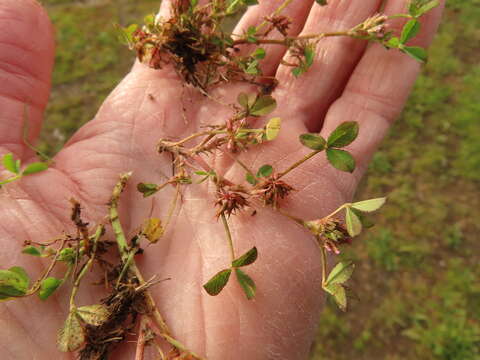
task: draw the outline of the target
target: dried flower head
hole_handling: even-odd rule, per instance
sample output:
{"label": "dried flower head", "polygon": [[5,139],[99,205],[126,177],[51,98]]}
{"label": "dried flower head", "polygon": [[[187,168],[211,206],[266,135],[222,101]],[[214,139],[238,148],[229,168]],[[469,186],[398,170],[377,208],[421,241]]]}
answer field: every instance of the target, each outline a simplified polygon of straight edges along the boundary
{"label": "dried flower head", "polygon": [[231,189],[227,187],[223,187],[218,189],[217,194],[217,198],[215,204],[218,208],[216,215],[218,219],[220,215],[224,214],[228,217],[236,213],[249,205],[245,194],[239,191]]}
{"label": "dried flower head", "polygon": [[371,39],[382,39],[386,36],[387,32],[387,27],[386,22],[389,18],[383,14],[376,14],[354,28],[352,30],[350,35],[357,37]]}
{"label": "dried flower head", "polygon": [[347,230],[345,226],[338,219],[332,218],[327,217],[322,219],[305,222],[304,226],[310,230],[319,240],[322,246],[326,248],[329,251],[339,254],[340,252],[338,246],[345,244],[350,244],[352,239]]}
{"label": "dried flower head", "polygon": [[282,180],[278,179],[274,176],[271,176],[262,181],[257,184],[252,192],[252,195],[260,196],[263,200],[265,205],[272,206],[276,208],[280,200],[285,198],[294,188]]}
{"label": "dried flower head", "polygon": [[288,17],[279,15],[280,16],[271,16],[265,17],[265,21],[269,22],[269,26],[267,30],[265,31],[264,36],[268,35],[269,33],[275,29],[279,32],[284,36],[288,36],[288,31],[292,22]]}

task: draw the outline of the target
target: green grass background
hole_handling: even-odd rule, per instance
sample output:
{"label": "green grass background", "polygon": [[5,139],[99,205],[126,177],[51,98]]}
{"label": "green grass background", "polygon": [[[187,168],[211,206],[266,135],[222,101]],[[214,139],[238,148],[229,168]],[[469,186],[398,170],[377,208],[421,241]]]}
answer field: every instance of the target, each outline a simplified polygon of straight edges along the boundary
{"label": "green grass background", "polygon": [[[329,300],[321,317],[317,339],[312,349],[311,360],[377,360],[480,360],[480,235],[480,61],[479,0],[447,0],[447,8],[441,29],[430,51],[430,58],[403,114],[374,158],[366,178],[358,194],[359,199],[388,195],[388,204],[376,218],[378,224],[364,236],[354,241],[354,245],[342,254],[342,258],[355,260],[358,266],[351,285],[353,296],[348,313],[341,313]],[[158,0],[82,0],[44,0],[57,31],[57,50],[53,92],[41,138],[41,150],[55,153],[78,127],[93,117],[100,104],[131,66],[133,55],[118,42],[113,23],[129,24],[158,8]]]}

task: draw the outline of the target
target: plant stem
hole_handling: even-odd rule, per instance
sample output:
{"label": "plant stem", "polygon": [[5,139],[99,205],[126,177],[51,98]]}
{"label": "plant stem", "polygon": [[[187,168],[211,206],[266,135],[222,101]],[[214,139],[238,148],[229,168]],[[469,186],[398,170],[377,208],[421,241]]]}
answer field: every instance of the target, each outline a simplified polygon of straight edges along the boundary
{"label": "plant stem", "polygon": [[282,172],[278,174],[277,175],[277,179],[279,179],[287,174],[296,168],[301,165],[308,160],[313,157],[317,154],[321,152],[323,150],[316,150],[305,156],[305,157],[291,165],[291,166]]}
{"label": "plant stem", "polygon": [[95,257],[98,242],[100,238],[104,232],[104,225],[99,225],[95,233],[93,241],[93,246],[91,254],[89,259],[80,272],[74,282],[74,283],[70,299],[70,312],[76,307],[74,301],[80,286],[80,283],[82,279],[89,270],[93,264]]}
{"label": "plant stem", "polygon": [[335,210],[335,211],[328,215],[323,218],[330,218],[332,217],[345,208],[349,207],[350,205],[350,203],[345,203],[347,204],[344,204]]}
{"label": "plant stem", "polygon": [[[274,17],[279,15],[293,0],[285,0],[283,4],[282,4],[274,11],[270,17]],[[264,20],[261,24],[256,27],[256,32],[260,31],[268,22],[269,21]]]}
{"label": "plant stem", "polygon": [[135,360],[143,360],[144,358],[145,342],[145,332],[147,328],[147,318],[143,315],[142,315],[140,323],[139,334],[138,336],[136,349]]}
{"label": "plant stem", "polygon": [[44,153],[37,149],[30,143],[28,139],[29,131],[29,121],[28,106],[29,105],[25,104],[24,109],[24,113],[23,136],[23,140],[24,144],[38,155],[45,160],[47,164],[52,164],[53,160],[48,156]]}
{"label": "plant stem", "polygon": [[118,205],[119,200],[120,196],[124,189],[129,178],[131,177],[132,172],[121,175],[120,180],[115,186],[113,192],[110,203],[110,221],[115,234],[115,236],[121,257],[122,261],[126,264],[129,254],[129,247],[119,218]]}
{"label": "plant stem", "polygon": [[320,246],[321,253],[322,271],[322,287],[324,287],[326,282],[327,264],[327,259],[325,247],[320,242],[320,240],[317,236],[317,242]]}
{"label": "plant stem", "polygon": [[15,181],[21,178],[23,176],[20,174],[17,175],[2,181],[0,181],[0,187],[4,185]]}
{"label": "plant stem", "polygon": [[[123,263],[127,263],[129,258],[128,246],[118,214],[118,204],[120,195],[123,191],[132,173],[121,174],[120,181],[115,185],[110,204],[110,219],[115,235]],[[154,300],[149,291],[146,290],[144,293],[150,309],[152,309],[150,314],[160,330],[160,336],[166,340],[170,344],[180,349],[186,349],[184,345],[177,340],[171,337],[169,328],[159,311]],[[140,285],[145,285],[146,282],[137,266],[133,257],[127,270],[131,270],[137,279]],[[201,359],[190,352],[188,353],[198,359]]]}
{"label": "plant stem", "polygon": [[299,224],[303,227],[304,225],[304,220],[303,220],[292,215],[288,213],[282,209],[280,208],[278,208],[274,209],[282,215]]}
{"label": "plant stem", "polygon": [[209,173],[213,173],[215,174],[216,182],[221,182],[226,185],[235,185],[234,183],[217,174],[213,168],[200,156],[196,155],[191,157],[191,159],[197,163],[202,169]]}
{"label": "plant stem", "polygon": [[224,226],[225,232],[226,233],[230,249],[232,261],[235,260],[235,254],[233,241],[228,223],[226,218],[223,212],[222,211],[221,216],[222,222]]}
{"label": "plant stem", "polygon": [[25,295],[25,296],[29,296],[33,294],[39,290],[41,286],[42,281],[47,278],[52,271],[56,264],[61,251],[66,243],[66,239],[64,238],[59,249],[57,251],[52,261],[49,266],[40,279],[36,281],[32,287]]}
{"label": "plant stem", "polygon": [[128,257],[125,263],[124,264],[122,269],[119,275],[117,280],[116,287],[118,289],[123,278],[127,273],[130,269],[132,263],[136,252],[135,249],[131,249],[133,250],[129,251]]}
{"label": "plant stem", "polygon": [[227,151],[227,152],[224,153],[226,154],[232,159],[236,162],[248,173],[254,176],[255,176],[254,172],[244,163],[236,157],[231,154],[231,153]]}
{"label": "plant stem", "polygon": [[212,133],[209,131],[203,131],[205,132],[201,132],[195,133],[179,141],[172,144],[174,146],[178,146],[183,144],[189,141],[198,137],[206,135],[210,135]]}
{"label": "plant stem", "polygon": [[161,185],[157,186],[156,192],[160,191],[161,190],[167,186],[167,185],[171,184],[171,183],[170,179],[169,181],[167,181]]}
{"label": "plant stem", "polygon": [[[327,37],[346,36],[351,36],[349,29],[344,31],[332,32],[327,33],[311,34],[302,35],[297,37],[286,37],[283,39],[256,39],[255,44],[259,45],[264,44],[280,45],[288,47],[292,44],[292,42],[304,40],[320,40]],[[234,41],[232,46],[240,45],[245,44],[251,44],[251,42],[245,38],[242,38]]]}

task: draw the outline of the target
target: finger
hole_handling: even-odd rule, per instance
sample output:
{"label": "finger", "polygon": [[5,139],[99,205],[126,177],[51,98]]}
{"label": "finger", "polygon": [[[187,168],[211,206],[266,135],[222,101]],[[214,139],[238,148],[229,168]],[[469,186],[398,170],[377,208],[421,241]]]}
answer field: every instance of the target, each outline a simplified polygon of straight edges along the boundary
{"label": "finger", "polygon": [[41,127],[42,115],[49,98],[51,72],[53,64],[54,44],[52,26],[44,9],[35,0],[1,0],[0,5],[0,108],[2,112],[0,119],[0,150],[11,152],[22,158],[26,156],[23,134],[25,107],[28,107],[28,116],[29,140],[33,141],[37,137]]}
{"label": "finger", "polygon": [[[294,117],[303,121],[312,132],[320,129],[321,123],[328,108],[331,104],[341,93],[351,73],[366,48],[366,42],[344,37],[324,38],[318,43],[314,62],[307,74],[296,78],[291,74],[292,67],[281,65],[277,71],[277,75],[280,85],[277,89],[277,96],[280,101],[288,104],[285,118]],[[303,30],[300,35],[347,30],[360,23],[377,11],[382,0],[358,1],[352,1],[334,0],[329,2],[327,6],[314,5]],[[291,94],[303,94],[292,98]]]}
{"label": "finger", "polygon": [[[257,26],[263,22],[266,17],[272,15],[284,2],[284,0],[270,0],[268,1],[261,1],[258,5],[249,7],[247,11],[233,31],[234,34],[241,35],[251,26]],[[288,36],[297,36],[303,27],[307,18],[309,12],[312,6],[313,0],[305,0],[301,1],[293,1],[278,15],[286,16],[291,22],[288,31]],[[273,76],[281,59],[285,53],[285,47],[280,45],[261,45],[266,51],[267,55],[265,59],[261,64],[262,73],[267,76]],[[242,54],[248,54],[254,50],[258,45],[242,46]],[[277,31],[273,31],[268,37],[270,39],[283,39],[282,34]],[[264,31],[268,28],[268,24],[261,29]]]}
{"label": "finger", "polygon": [[[375,44],[368,49],[355,69],[342,95],[331,107],[326,117],[324,127],[321,133],[326,137],[341,123],[345,121],[357,121],[361,127],[358,139],[351,145],[350,150],[357,160],[356,181],[358,182],[364,172],[371,157],[390,126],[403,107],[420,69],[420,64],[406,55],[396,50],[387,51],[381,45]],[[444,2],[442,0],[442,5],[421,19],[422,29],[414,45],[426,47],[430,44],[439,24]],[[390,2],[385,11],[389,14],[404,12],[406,2]],[[401,23],[396,23],[397,27],[401,28]]]}

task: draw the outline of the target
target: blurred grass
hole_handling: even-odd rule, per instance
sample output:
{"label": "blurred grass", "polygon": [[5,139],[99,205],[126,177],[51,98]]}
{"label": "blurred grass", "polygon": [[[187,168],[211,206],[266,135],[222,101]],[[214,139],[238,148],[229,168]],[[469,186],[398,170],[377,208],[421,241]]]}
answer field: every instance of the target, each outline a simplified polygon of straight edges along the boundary
{"label": "blurred grass", "polygon": [[378,217],[376,227],[360,239],[342,257],[357,260],[358,266],[351,288],[359,300],[351,299],[351,309],[344,315],[329,303],[322,314],[317,340],[312,351],[312,360],[377,359],[400,360],[480,360],[480,241],[479,233],[480,199],[480,69],[478,58],[480,1],[447,1],[447,9],[441,29],[430,51],[430,59],[416,85],[407,107],[372,162],[366,180],[357,196],[362,199],[388,194],[389,201]]}
{"label": "blurred grass", "polygon": [[[480,360],[480,241],[478,219],[480,215],[480,67],[478,59],[480,0],[447,0],[447,9],[440,33],[430,51],[430,58],[402,116],[392,129],[389,136],[373,159],[367,178],[357,195],[359,199],[388,195],[389,203],[377,218],[377,225],[341,256],[357,261],[357,270],[352,282],[352,295],[350,310],[342,314],[329,301],[321,317],[317,340],[312,349],[311,360],[381,359],[392,360]],[[133,57],[117,40],[112,23],[128,24],[157,9],[158,0],[86,1],[51,0],[44,1],[57,28],[58,45],[52,99],[47,111],[47,121],[42,134],[41,150],[55,153],[78,127],[93,117],[103,100],[131,66]]]}

